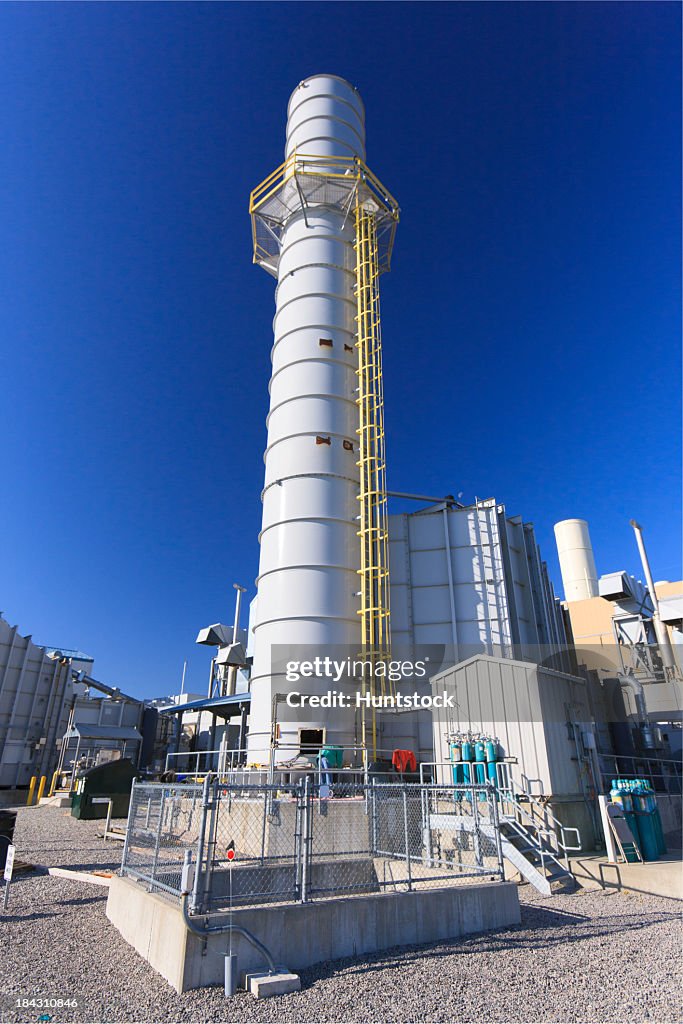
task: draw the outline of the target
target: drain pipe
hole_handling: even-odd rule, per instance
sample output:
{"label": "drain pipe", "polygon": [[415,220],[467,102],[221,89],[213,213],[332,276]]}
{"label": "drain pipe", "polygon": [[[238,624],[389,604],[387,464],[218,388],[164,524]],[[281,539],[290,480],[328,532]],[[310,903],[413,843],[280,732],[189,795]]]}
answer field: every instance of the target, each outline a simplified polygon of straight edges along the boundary
{"label": "drain pipe", "polygon": [[[191,932],[204,939],[211,935],[228,933],[241,935],[263,956],[268,965],[269,974],[276,974],[277,970],[272,955],[265,945],[244,927],[232,924],[207,925],[203,927],[199,925],[190,918],[187,907],[188,892],[181,895],[181,906],[183,919],[186,926]],[[236,957],[232,954],[227,954],[226,958],[225,989],[226,996],[234,996],[237,986]]]}
{"label": "drain pipe", "polygon": [[[278,973],[273,958],[267,947],[249,931],[245,928],[232,922],[232,910],[227,924],[209,925],[199,926],[190,916],[188,910],[188,898],[192,890],[193,874],[193,866],[191,862],[191,850],[186,850],[182,875],[181,909],[183,920],[188,930],[206,940],[211,934],[230,934],[230,940],[235,933],[245,938],[264,958],[268,966],[269,974]],[[232,952],[232,942],[225,958],[225,996],[234,996],[237,986],[237,957]]]}

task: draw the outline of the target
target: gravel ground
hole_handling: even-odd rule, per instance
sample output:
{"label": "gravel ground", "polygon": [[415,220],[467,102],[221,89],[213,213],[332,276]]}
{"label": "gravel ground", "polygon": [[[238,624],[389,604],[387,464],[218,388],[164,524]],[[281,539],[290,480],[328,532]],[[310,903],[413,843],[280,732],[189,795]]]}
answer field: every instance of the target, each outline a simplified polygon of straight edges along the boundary
{"label": "gravel ground", "polygon": [[[262,1001],[242,993],[228,1002],[217,987],[177,995],[121,938],[105,917],[106,888],[35,874],[13,881],[8,915],[0,919],[0,989],[4,1004],[0,1021],[37,1022],[42,1010],[17,1011],[12,1005],[17,996],[78,997],[78,1010],[52,1011],[52,1022],[279,1022],[461,1022],[576,1022],[580,1024],[650,1021],[665,1024],[683,1019],[680,979],[681,926],[679,902],[627,893],[583,892],[544,898],[522,886],[522,924],[518,928],[417,948],[405,947],[370,956],[320,965],[302,972],[302,992]],[[57,808],[20,809],[15,836],[18,857],[37,863],[88,868],[118,866],[121,847],[97,838],[102,822],[79,822]]]}

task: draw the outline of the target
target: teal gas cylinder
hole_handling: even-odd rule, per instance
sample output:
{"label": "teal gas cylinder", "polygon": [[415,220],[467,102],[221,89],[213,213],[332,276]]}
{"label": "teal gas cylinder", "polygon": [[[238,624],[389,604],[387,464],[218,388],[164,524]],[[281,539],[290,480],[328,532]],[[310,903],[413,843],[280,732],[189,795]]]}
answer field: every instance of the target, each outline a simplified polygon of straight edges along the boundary
{"label": "teal gas cylinder", "polygon": [[633,812],[633,801],[631,793],[623,785],[624,780],[612,780],[612,787],[610,791],[610,797],[612,802],[619,804],[622,808],[625,814]]}
{"label": "teal gas cylinder", "polygon": [[624,817],[628,824],[635,841],[640,848],[640,837],[636,814],[631,811],[624,811]]}
{"label": "teal gas cylinder", "polygon": [[473,744],[469,741],[463,741],[461,749],[462,755],[462,760],[463,782],[468,783],[471,781],[471,763],[474,759],[474,751]]}
{"label": "teal gas cylinder", "polygon": [[[660,815],[657,805],[656,795],[650,783],[646,780],[635,780],[633,787],[633,793],[634,809],[648,815],[656,843],[658,855],[667,852]],[[647,825],[646,830],[650,834],[650,829]],[[639,817],[638,822],[640,827],[641,822]]]}
{"label": "teal gas cylinder", "polygon": [[659,844],[654,823],[654,814],[645,812],[634,812],[633,816],[636,820],[636,826],[638,831],[639,845],[642,857],[644,861],[656,861],[659,857]]}
{"label": "teal gas cylinder", "polygon": [[475,743],[474,750],[475,764],[474,769],[475,773],[475,777],[474,781],[478,783],[485,784],[486,780],[486,748],[483,740],[479,740]]}
{"label": "teal gas cylinder", "polygon": [[497,783],[497,770],[498,748],[498,744],[496,740],[489,739],[486,744],[487,775],[490,782]]}
{"label": "teal gas cylinder", "polygon": [[655,831],[658,846],[658,850],[660,854],[666,853],[667,851],[659,809],[656,806],[652,814],[652,819]]}
{"label": "teal gas cylinder", "polygon": [[461,746],[459,741],[453,741],[449,744],[450,752],[450,758],[453,765],[452,769],[453,783],[457,785],[462,782],[461,751]]}

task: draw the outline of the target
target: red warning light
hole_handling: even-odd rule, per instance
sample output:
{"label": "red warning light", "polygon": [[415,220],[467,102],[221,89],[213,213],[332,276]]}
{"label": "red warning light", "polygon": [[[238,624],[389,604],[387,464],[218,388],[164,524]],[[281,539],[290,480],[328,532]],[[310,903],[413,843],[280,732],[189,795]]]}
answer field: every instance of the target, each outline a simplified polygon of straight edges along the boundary
{"label": "red warning light", "polygon": [[231,861],[235,859],[235,850],[233,849],[228,849],[227,854],[227,858],[230,862]]}

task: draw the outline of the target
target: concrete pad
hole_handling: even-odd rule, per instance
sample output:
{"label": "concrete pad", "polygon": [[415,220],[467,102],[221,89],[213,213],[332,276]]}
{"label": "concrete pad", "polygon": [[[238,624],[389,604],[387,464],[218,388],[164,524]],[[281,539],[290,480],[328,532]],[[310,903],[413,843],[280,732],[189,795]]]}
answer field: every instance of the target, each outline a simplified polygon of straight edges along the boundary
{"label": "concrete pad", "polygon": [[51,797],[42,797],[38,806],[53,806],[61,808],[71,807],[71,794],[67,795],[54,795]]}
{"label": "concrete pad", "polygon": [[112,873],[106,874],[99,872],[89,872],[57,867],[47,867],[43,869],[51,875],[76,881],[85,882],[106,887],[110,886],[113,875]]}
{"label": "concrete pad", "polygon": [[582,856],[570,860],[571,870],[580,886],[587,889],[610,889],[625,890],[683,900],[683,863],[679,855],[664,855],[657,861],[638,863],[610,863],[603,854],[594,856]]}
{"label": "concrete pad", "polygon": [[271,974],[267,972],[245,972],[242,977],[241,987],[257,998],[265,998],[300,991],[301,983],[299,975],[290,972],[285,968],[281,968],[277,973]]}

